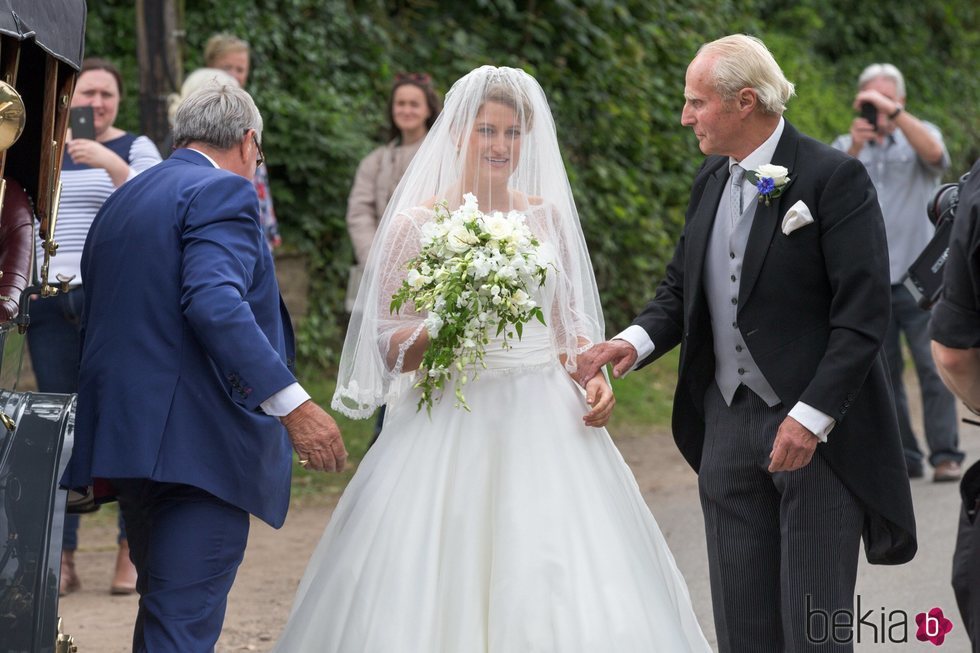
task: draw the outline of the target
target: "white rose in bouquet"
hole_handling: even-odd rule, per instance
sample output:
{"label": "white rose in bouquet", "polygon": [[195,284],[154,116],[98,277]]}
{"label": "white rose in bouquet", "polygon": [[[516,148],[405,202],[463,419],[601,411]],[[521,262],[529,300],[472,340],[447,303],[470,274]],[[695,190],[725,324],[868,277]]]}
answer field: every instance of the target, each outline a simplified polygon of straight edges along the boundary
{"label": "white rose in bouquet", "polygon": [[479,242],[478,238],[463,224],[457,224],[450,227],[446,237],[446,246],[452,251],[456,253],[464,253],[470,249]]}
{"label": "white rose in bouquet", "polygon": [[509,216],[504,216],[502,213],[496,212],[484,220],[484,226],[486,231],[493,240],[502,241],[506,241],[513,234],[515,226]]}

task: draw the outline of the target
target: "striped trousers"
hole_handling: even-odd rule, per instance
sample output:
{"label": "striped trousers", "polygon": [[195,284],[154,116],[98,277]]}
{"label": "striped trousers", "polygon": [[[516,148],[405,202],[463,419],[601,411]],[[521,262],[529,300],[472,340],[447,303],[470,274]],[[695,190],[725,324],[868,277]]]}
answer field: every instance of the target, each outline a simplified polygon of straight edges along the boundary
{"label": "striped trousers", "polygon": [[854,592],[864,515],[863,508],[818,452],[806,467],[792,472],[768,473],[769,457],[778,427],[790,409],[781,405],[770,407],[745,386],[740,386],[728,407],[715,383],[711,384],[705,396],[706,433],[699,475],[699,488],[705,523],[713,608],[720,653],[799,653],[809,651],[853,652],[853,630],[835,624],[852,623]]}

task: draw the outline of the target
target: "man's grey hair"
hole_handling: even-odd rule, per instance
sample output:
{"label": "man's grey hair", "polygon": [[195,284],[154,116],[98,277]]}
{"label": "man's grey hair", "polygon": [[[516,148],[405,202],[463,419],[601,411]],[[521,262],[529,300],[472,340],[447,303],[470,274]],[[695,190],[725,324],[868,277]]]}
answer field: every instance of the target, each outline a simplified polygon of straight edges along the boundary
{"label": "man's grey hair", "polygon": [[175,114],[173,141],[178,148],[193,142],[205,143],[219,150],[228,150],[238,145],[247,131],[253,128],[260,143],[263,125],[262,117],[249,93],[236,86],[214,83],[207,85],[191,94],[182,101]]}
{"label": "man's grey hair", "polygon": [[898,97],[902,98],[906,97],[906,92],[904,78],[902,74],[898,68],[892,64],[888,63],[875,63],[866,67],[859,76],[857,85],[859,91],[863,89],[866,84],[875,79],[882,78],[889,80],[895,83]]}
{"label": "man's grey hair", "polygon": [[745,88],[755,89],[762,112],[773,115],[781,115],[786,109],[786,104],[795,92],[794,84],[787,80],[772,54],[760,39],[744,34],[737,34],[727,36],[701,46],[697,56],[708,55],[715,57],[712,73],[715,88],[725,101],[733,100],[739,91]]}

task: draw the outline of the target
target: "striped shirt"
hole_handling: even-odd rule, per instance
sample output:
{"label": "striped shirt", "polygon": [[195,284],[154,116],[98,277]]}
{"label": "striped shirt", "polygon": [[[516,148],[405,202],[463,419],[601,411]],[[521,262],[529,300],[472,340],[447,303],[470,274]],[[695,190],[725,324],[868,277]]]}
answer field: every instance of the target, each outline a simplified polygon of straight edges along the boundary
{"label": "striped shirt", "polygon": [[[55,240],[59,245],[56,255],[51,260],[48,280],[54,284],[57,275],[74,276],[71,286],[81,285],[80,261],[86,237],[93,220],[104,203],[116,189],[108,172],[104,169],[74,163],[66,151],[62,165],[62,190],[56,226]],[[126,133],[102,144],[128,163],[131,169],[129,179],[160,162],[161,158],[156,147],[149,138]],[[39,240],[36,252],[39,272],[44,257]]]}

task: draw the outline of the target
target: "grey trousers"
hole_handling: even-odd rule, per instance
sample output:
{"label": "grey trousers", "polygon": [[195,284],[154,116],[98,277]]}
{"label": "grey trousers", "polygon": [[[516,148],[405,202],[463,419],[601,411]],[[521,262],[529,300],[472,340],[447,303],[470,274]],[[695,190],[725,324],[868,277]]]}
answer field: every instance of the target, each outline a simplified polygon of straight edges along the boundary
{"label": "grey trousers", "polygon": [[781,405],[771,408],[744,386],[738,387],[731,406],[726,405],[716,384],[712,383],[705,397],[706,434],[699,476],[699,488],[705,523],[713,607],[719,653],[799,653],[809,651],[853,651],[853,634],[850,629],[834,629],[834,611],[846,610],[853,615],[854,590],[865,511],[818,452],[803,470],[769,474],[769,457],[778,427],[789,410]]}
{"label": "grey trousers", "polygon": [[905,334],[917,373],[922,398],[925,439],[929,450],[929,463],[933,466],[945,461],[963,462],[964,454],[959,448],[958,430],[955,398],[944,385],[936,370],[931,354],[928,327],[930,313],[920,308],[904,285],[896,285],[891,288],[892,315],[883,347],[895,396],[896,410],[906,459],[908,466],[921,468],[924,457],[918,445],[911,424],[907,394],[902,380],[904,364],[900,342],[900,333]]}

